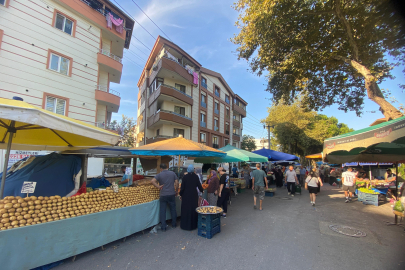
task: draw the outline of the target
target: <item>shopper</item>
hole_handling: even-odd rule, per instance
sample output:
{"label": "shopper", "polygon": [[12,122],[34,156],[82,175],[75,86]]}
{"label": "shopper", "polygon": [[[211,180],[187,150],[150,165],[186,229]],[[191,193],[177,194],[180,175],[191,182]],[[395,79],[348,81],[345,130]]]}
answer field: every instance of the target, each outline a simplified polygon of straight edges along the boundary
{"label": "shopper", "polygon": [[268,185],[266,175],[264,171],[260,169],[260,163],[256,163],[256,170],[253,171],[252,184],[252,189],[254,192],[254,209],[257,209],[256,202],[257,204],[257,198],[259,198],[259,210],[261,211],[263,210],[262,205],[262,203],[264,199],[265,193],[265,186],[267,190],[268,189]]}
{"label": "shopper", "polygon": [[161,172],[154,177],[151,182],[156,187],[160,189],[160,210],[159,215],[161,224],[161,228],[164,233],[167,229],[166,220],[166,213],[167,205],[169,205],[172,221],[172,227],[176,229],[176,224],[177,216],[175,198],[178,192],[178,188],[179,184],[177,175],[173,172],[167,169],[167,164],[161,162],[160,166]]}
{"label": "shopper", "polygon": [[308,190],[310,195],[311,205],[315,206],[316,196],[316,195],[318,191],[318,186],[321,185],[322,187],[323,183],[315,167],[309,173],[309,174],[305,181],[306,182],[308,186]]}
{"label": "shopper", "polygon": [[334,168],[332,168],[330,172],[329,180],[329,184],[332,185],[335,183],[336,183],[337,175],[336,169]]}
{"label": "shopper", "polygon": [[250,174],[250,169],[249,167],[245,165],[243,168],[243,176],[246,183],[246,187],[247,189],[250,188],[251,185],[250,184],[251,179]]}
{"label": "shopper", "polygon": [[307,172],[305,168],[302,166],[301,165],[299,173],[300,175],[300,184],[303,185],[306,179],[306,172]]}
{"label": "shopper", "polygon": [[233,178],[238,178],[238,170],[236,164],[235,164],[232,169],[232,172]]}
{"label": "shopper", "polygon": [[296,173],[293,169],[293,165],[289,166],[289,170],[286,171],[285,176],[285,183],[287,184],[288,194],[289,195],[294,196],[295,192],[295,185],[298,184],[298,181]]}
{"label": "shopper", "polygon": [[227,206],[230,193],[230,181],[229,177],[226,173],[226,169],[225,171],[221,166],[218,170],[219,171],[221,176],[220,175],[219,186],[220,184],[217,205],[218,207],[222,207],[223,211],[223,217],[226,218],[227,212]]}
{"label": "shopper", "polygon": [[345,199],[346,197],[345,203],[351,202],[351,198],[353,195],[353,194],[355,191],[356,173],[354,173],[352,168],[350,167],[349,167],[346,172],[342,173],[342,176],[343,190],[345,193]]}
{"label": "shopper", "polygon": [[195,173],[194,167],[191,163],[187,169],[187,174],[183,177],[182,182],[180,193],[181,199],[182,200],[181,207],[181,220],[180,225],[181,229],[190,231],[196,229],[198,224],[198,213],[195,211],[198,206],[198,198],[197,187],[201,193],[203,190],[202,186],[199,180],[199,178]]}
{"label": "shopper", "polygon": [[208,187],[207,189],[208,195],[207,199],[210,206],[216,206],[217,204],[218,195],[219,183],[219,179],[215,170],[211,170],[211,173],[207,181]]}

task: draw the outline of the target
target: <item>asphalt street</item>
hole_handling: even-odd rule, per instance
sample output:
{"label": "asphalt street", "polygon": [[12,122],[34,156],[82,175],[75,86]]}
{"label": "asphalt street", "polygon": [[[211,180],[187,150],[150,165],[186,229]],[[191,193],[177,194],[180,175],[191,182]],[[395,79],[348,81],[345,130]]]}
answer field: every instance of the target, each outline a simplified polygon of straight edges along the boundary
{"label": "asphalt street", "polygon": [[[288,196],[285,188],[278,189],[274,197],[265,197],[263,211],[253,209],[252,190],[246,191],[232,198],[232,203],[228,211],[228,217],[221,220],[221,232],[208,240],[197,235],[197,231],[184,231],[178,228],[152,234],[148,230],[127,237],[126,241],[117,241],[106,245],[104,251],[98,248],[77,256],[74,262],[69,258],[55,270],[110,269],[163,269],[167,270],[194,269],[280,269],[284,270],[297,269],[354,269],[359,270],[366,269],[401,270],[405,269],[405,233],[403,227],[386,225],[386,221],[394,221],[390,204],[379,206],[364,205],[360,202],[344,203],[343,192],[336,187],[325,185],[318,196],[316,206],[311,207],[308,192],[304,190],[302,195]],[[343,225],[352,227],[366,233],[365,237],[356,238],[337,233],[330,229],[328,225]]]}

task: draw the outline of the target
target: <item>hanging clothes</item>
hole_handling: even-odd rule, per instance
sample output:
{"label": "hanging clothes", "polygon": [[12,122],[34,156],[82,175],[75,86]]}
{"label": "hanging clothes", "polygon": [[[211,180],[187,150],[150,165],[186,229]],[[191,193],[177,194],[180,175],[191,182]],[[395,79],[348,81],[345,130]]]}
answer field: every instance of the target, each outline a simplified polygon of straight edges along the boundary
{"label": "hanging clothes", "polygon": [[193,83],[196,85],[198,85],[198,73],[197,72],[193,72]]}
{"label": "hanging clothes", "polygon": [[[119,18],[115,19],[111,13],[108,13],[107,17],[109,17],[109,21],[110,20],[113,25],[114,23],[117,32],[121,34],[123,31],[123,20]],[[108,23],[108,18],[107,21]]]}
{"label": "hanging clothes", "polygon": [[108,13],[106,17],[107,24],[107,28],[113,29],[112,28],[112,23],[110,15],[112,14]]}

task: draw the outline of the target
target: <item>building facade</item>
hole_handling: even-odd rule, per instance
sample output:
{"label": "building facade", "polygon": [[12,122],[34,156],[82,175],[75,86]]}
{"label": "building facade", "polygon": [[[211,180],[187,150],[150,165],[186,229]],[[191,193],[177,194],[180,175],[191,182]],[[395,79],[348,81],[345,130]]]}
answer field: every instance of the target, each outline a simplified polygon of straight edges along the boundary
{"label": "building facade", "polygon": [[120,106],[120,94],[109,87],[114,83],[120,83],[123,68],[122,61],[124,48],[128,49],[130,44],[134,22],[119,9],[108,0],[0,0],[0,97],[10,99],[14,96],[21,97],[27,102],[53,112],[102,127],[108,128],[112,113],[117,113]]}
{"label": "building facade", "polygon": [[221,74],[203,67],[200,63],[175,44],[160,36],[159,36],[149,57],[138,83],[139,90],[138,95],[138,114],[136,132],[138,146],[182,135],[186,138],[216,148],[220,148],[228,144],[240,147],[243,127],[243,119],[246,115],[246,108],[247,104],[241,97],[234,93]]}

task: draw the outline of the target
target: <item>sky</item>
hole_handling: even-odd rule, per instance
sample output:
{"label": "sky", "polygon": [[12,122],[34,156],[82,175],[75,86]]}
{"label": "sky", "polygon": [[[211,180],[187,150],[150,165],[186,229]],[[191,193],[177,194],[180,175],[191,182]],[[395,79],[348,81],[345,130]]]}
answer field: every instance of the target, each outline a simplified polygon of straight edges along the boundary
{"label": "sky", "polygon": [[[190,0],[154,0],[150,1],[140,0],[110,0],[114,4],[119,3],[124,10],[136,20],[133,34],[139,41],[132,37],[130,50],[124,50],[123,72],[120,84],[110,84],[111,88],[119,92],[121,96],[121,105],[118,113],[113,114],[112,119],[120,120],[122,114],[137,119],[137,98],[138,90],[137,83],[150,51],[159,35],[170,39],[197,60],[204,67],[221,73],[233,91],[247,101],[247,116],[244,120],[244,127],[243,134],[251,135],[257,138],[266,137],[266,133],[260,121],[268,116],[267,109],[272,103],[271,95],[265,91],[267,83],[264,75],[260,77],[250,72],[248,63],[244,60],[238,60],[236,53],[237,46],[229,40],[240,31],[235,25],[239,14],[232,7],[235,0],[208,1]],[[357,117],[355,112],[349,112],[339,111],[336,106],[329,107],[319,113],[335,117],[341,122],[356,130],[367,127],[375,120],[384,116],[378,111],[379,107],[372,100],[365,99],[364,111],[361,117]],[[397,85],[404,82],[404,77],[401,66],[392,71],[396,79],[386,81],[380,84],[380,88],[390,90],[392,94],[400,103],[405,104],[405,94]],[[139,10],[135,3],[157,24],[159,28]]]}

